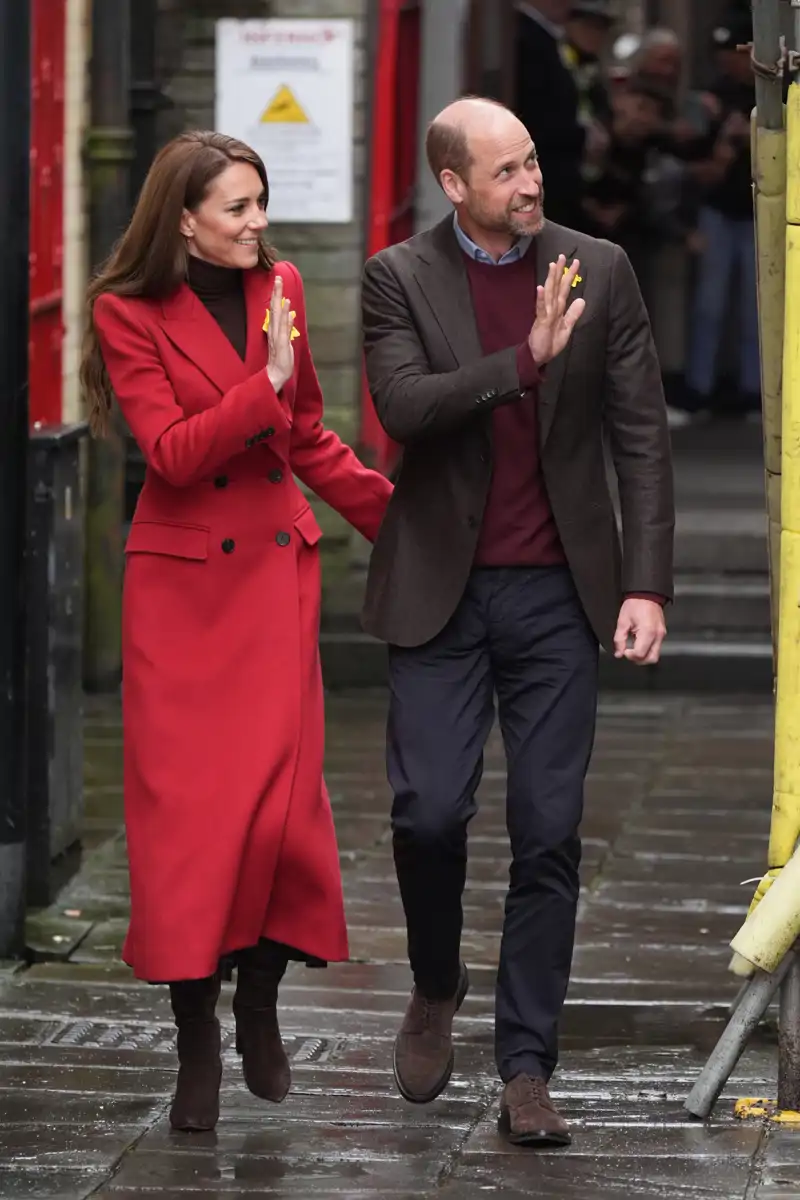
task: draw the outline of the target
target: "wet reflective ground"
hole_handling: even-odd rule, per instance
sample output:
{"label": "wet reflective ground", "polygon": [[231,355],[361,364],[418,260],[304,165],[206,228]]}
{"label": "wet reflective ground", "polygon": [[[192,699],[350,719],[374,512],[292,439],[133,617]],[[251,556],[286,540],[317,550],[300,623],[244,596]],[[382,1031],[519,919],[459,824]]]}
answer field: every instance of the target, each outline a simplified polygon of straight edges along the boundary
{"label": "wet reflective ground", "polygon": [[231,1042],[230,988],[222,1012],[227,1038],[222,1117],[215,1135],[171,1135],[165,1118],[174,1081],[173,1030],[166,991],[135,983],[117,959],[127,912],[124,842],[121,832],[120,729],[114,706],[94,704],[87,737],[87,851],[83,866],[54,909],[29,920],[29,947],[39,961],[27,970],[0,967],[0,1197],[114,1200],[306,1197],[474,1200],[485,1197],[617,1200],[642,1197],[800,1199],[800,1131],[734,1121],[733,1101],[740,1096],[775,1096],[775,1030],[769,1021],[754,1039],[708,1127],[686,1120],[681,1104],[722,1027],[737,984],[727,971],[727,942],[740,923],[752,890],[738,884],[763,869],[771,798],[771,710],[757,701],[605,698],[587,794],[582,904],[572,986],[563,1023],[563,1060],[552,1090],[575,1129],[571,1150],[537,1153],[510,1149],[495,1133],[498,1090],[492,1055],[492,990],[508,861],[503,813],[503,770],[498,741],[492,743],[472,834],[464,948],[474,985],[457,1021],[457,1070],[445,1095],[430,1107],[410,1107],[393,1091],[390,1048],[410,987],[387,825],[388,798],[383,773],[383,696],[365,694],[329,700],[328,779],[338,822],[354,962],[320,971],[292,967],[282,992],[282,1024],[293,1061],[295,1089],[279,1109],[260,1103],[245,1090]]}

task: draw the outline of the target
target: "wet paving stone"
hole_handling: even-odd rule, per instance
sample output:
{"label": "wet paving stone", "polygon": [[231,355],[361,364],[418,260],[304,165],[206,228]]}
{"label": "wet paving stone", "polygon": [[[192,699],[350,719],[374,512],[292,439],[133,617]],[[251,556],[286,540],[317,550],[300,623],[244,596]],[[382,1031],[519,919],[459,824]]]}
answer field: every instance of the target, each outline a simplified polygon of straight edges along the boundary
{"label": "wet paving stone", "polygon": [[26,945],[31,959],[69,960],[92,930],[93,922],[47,912],[29,914],[26,921]]}
{"label": "wet paving stone", "polygon": [[[573,1141],[569,1151],[569,1158],[623,1158],[631,1155],[644,1160],[668,1158],[690,1159],[723,1158],[752,1159],[759,1147],[762,1131],[758,1128],[711,1128],[675,1123],[661,1127],[637,1123],[633,1125],[626,1123],[586,1126],[578,1117],[573,1130]],[[529,1151],[511,1145],[497,1133],[495,1114],[481,1124],[463,1146],[462,1161],[466,1164],[492,1154],[530,1157]],[[641,1171],[645,1174],[649,1163]]]}
{"label": "wet paving stone", "polygon": [[771,706],[746,699],[607,696],[601,701],[596,750],[586,788],[585,849],[574,973],[561,1026],[562,1057],[550,1090],[575,1131],[567,1151],[533,1153],[508,1147],[495,1130],[500,1090],[493,1048],[494,988],[508,866],[502,746],[493,733],[471,836],[463,951],[471,967],[472,989],[456,1021],[456,1069],[446,1093],[430,1106],[409,1106],[396,1092],[391,1070],[392,1044],[411,989],[401,905],[394,880],[383,755],[385,696],[371,693],[329,698],[327,777],[339,836],[354,961],[319,971],[290,967],[281,992],[281,1021],[293,1071],[293,1091],[281,1107],[263,1104],[247,1092],[235,1048],[230,984],[220,1002],[224,1052],[220,1124],[213,1135],[174,1135],[166,1117],[175,1081],[174,1032],[166,989],[139,984],[118,958],[127,923],[128,895],[120,779],[121,743],[118,708],[92,697],[87,742],[87,846],[80,871],[42,919],[41,929],[82,931],[61,954],[40,935],[36,962],[28,970],[0,973],[0,1197],[123,1200],[298,1196],[414,1198],[599,1200],[721,1198],[732,1200],[800,1196],[800,1132],[735,1122],[732,1109],[739,1096],[775,1094],[776,1054],[773,1018],[755,1035],[707,1126],[687,1119],[682,1103],[722,1028],[738,982],[727,972],[728,942],[742,922],[752,889],[740,885],[763,864],[771,800]]}
{"label": "wet paving stone", "polygon": [[97,921],[71,956],[71,961],[76,963],[107,962],[120,961],[122,947],[126,933],[128,921],[126,917],[119,917],[108,920]]}
{"label": "wet paving stone", "polygon": [[765,1151],[764,1160],[768,1167],[793,1168],[797,1171],[797,1182],[800,1183],[800,1128],[789,1129],[773,1128],[770,1132]]}
{"label": "wet paving stone", "polygon": [[34,1126],[12,1126],[0,1129],[0,1161],[31,1162],[42,1168],[91,1169],[105,1166],[110,1169],[122,1154],[140,1135],[140,1128],[136,1125],[129,1126],[104,1123],[95,1126],[47,1123]]}
{"label": "wet paving stone", "polygon": [[[418,1195],[436,1187],[444,1157],[451,1145],[415,1131],[405,1140],[405,1154],[399,1159],[384,1149],[385,1132],[380,1129],[372,1140],[364,1130],[359,1140],[345,1130],[330,1140],[325,1154],[315,1135],[292,1139],[285,1129],[266,1142],[260,1133],[242,1138],[237,1153],[220,1150],[199,1151],[185,1146],[180,1138],[175,1138],[175,1148],[169,1151],[148,1151],[140,1149],[128,1156],[102,1194],[114,1197],[120,1189],[190,1188],[196,1192],[223,1195],[258,1192],[297,1196],[384,1193],[411,1187]],[[347,1152],[354,1141],[361,1144]]]}
{"label": "wet paving stone", "polygon": [[744,1197],[750,1173],[749,1160],[733,1162],[720,1158],[692,1159],[652,1158],[645,1161],[638,1159],[632,1146],[632,1156],[620,1158],[607,1157],[591,1158],[574,1155],[570,1151],[538,1152],[505,1157],[500,1169],[495,1155],[475,1156],[457,1166],[445,1195],[473,1200],[482,1188],[484,1197],[498,1186],[498,1172],[501,1171],[502,1191],[496,1193],[510,1200],[533,1196],[547,1200],[641,1200],[690,1200],[712,1198],[723,1200]]}
{"label": "wet paving stone", "polygon": [[[306,1073],[295,1071],[292,1092],[280,1108],[280,1121],[293,1123],[351,1125],[422,1127],[446,1127],[463,1131],[471,1130],[483,1114],[496,1089],[493,1084],[485,1093],[471,1095],[448,1091],[446,1095],[429,1105],[409,1105],[395,1090],[373,1096],[360,1092],[347,1092],[343,1086],[336,1095],[327,1095],[307,1085]],[[225,1130],[239,1125],[263,1128],[275,1115],[274,1110],[265,1110],[264,1105],[243,1088],[226,1087],[223,1097],[223,1109]]]}
{"label": "wet paving stone", "polygon": [[49,1169],[44,1167],[0,1164],[0,1178],[3,1200],[83,1200],[93,1194],[108,1178],[108,1168],[90,1169],[77,1167],[73,1169]]}
{"label": "wet paving stone", "polygon": [[3,1130],[7,1131],[16,1125],[38,1130],[43,1125],[67,1125],[95,1130],[106,1128],[111,1131],[127,1126],[140,1130],[159,1119],[164,1105],[149,1098],[100,1096],[89,1094],[59,1092],[56,1103],[50,1092],[36,1092],[22,1090],[14,1094],[0,1093],[0,1107]]}

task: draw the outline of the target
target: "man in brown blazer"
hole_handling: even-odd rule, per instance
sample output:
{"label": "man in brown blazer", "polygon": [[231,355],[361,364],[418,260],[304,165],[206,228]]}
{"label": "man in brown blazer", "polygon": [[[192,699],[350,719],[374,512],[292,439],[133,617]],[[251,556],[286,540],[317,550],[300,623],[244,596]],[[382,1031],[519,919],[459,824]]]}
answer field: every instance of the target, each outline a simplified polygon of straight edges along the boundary
{"label": "man in brown blazer", "polygon": [[[570,1134],[546,1089],[557,1060],[557,1026],[569,980],[578,894],[583,786],[594,737],[599,646],[636,664],[657,663],[665,630],[663,606],[672,593],[673,492],[669,440],[659,367],[642,298],[629,262],[620,248],[545,221],[543,179],[530,136],[511,112],[494,102],[468,98],[451,105],[430,125],[428,161],[456,211],[434,228],[379,253],[366,264],[363,282],[363,322],[369,386],[383,427],[404,448],[399,479],[371,560],[363,626],[389,644],[390,696],[388,752],[395,862],[406,917],[414,990],[394,1047],[394,1071],[400,1092],[411,1102],[429,1103],[447,1086],[453,1067],[452,1022],[469,985],[460,950],[467,835],[496,697],[508,768],[507,817],[512,856],[496,994],[496,1059],[504,1085],[499,1127],[515,1144],[569,1143]],[[607,441],[618,479],[622,546],[606,477],[603,443]]]}

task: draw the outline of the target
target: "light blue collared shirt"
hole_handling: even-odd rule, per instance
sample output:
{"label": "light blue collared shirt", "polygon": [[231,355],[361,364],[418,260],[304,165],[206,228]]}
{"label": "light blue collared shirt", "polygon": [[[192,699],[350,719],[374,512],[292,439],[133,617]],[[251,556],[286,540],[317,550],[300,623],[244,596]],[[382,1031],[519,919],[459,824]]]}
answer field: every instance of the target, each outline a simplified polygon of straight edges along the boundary
{"label": "light blue collared shirt", "polygon": [[522,236],[499,260],[495,260],[483,249],[476,244],[463,230],[458,220],[457,214],[454,214],[454,229],[456,237],[461,248],[469,257],[478,262],[499,266],[515,263],[525,256],[534,238],[530,235]]}

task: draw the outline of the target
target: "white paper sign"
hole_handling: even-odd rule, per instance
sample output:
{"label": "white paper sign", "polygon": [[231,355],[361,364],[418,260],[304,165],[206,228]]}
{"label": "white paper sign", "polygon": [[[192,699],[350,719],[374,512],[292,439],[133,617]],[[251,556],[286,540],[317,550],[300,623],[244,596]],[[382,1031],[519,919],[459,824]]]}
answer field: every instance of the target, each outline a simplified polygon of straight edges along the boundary
{"label": "white paper sign", "polygon": [[248,20],[223,19],[216,23],[216,129],[246,142],[264,158],[270,183],[269,219],[274,222],[309,223],[350,222],[353,218],[353,162],[354,22],[345,20],[285,19]]}

